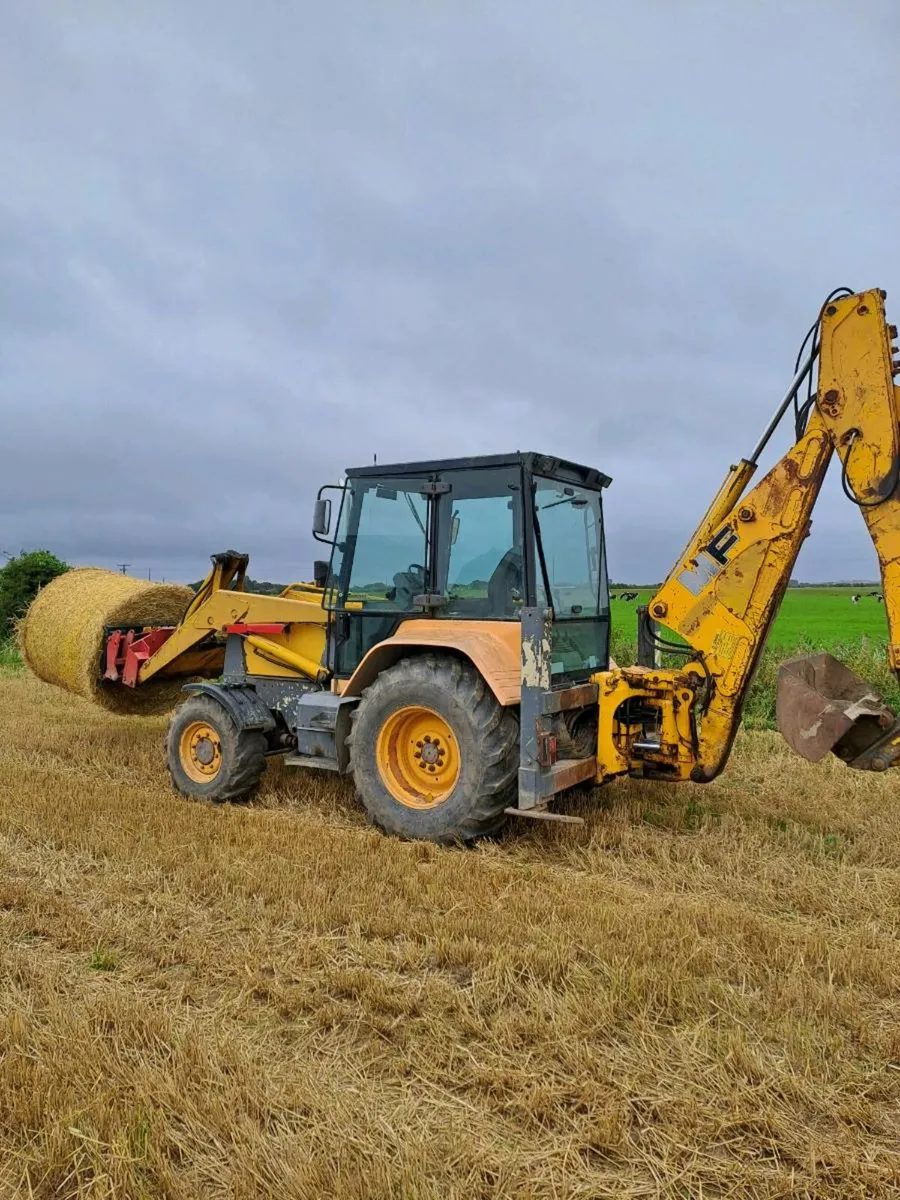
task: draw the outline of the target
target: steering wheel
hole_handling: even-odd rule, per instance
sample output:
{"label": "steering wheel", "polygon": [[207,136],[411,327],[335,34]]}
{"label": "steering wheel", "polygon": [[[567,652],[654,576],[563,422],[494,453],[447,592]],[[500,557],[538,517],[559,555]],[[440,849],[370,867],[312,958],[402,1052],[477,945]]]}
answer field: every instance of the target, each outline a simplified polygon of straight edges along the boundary
{"label": "steering wheel", "polygon": [[424,589],[425,569],[422,564],[410,563],[405,572],[397,572],[393,578],[393,587],[386,592],[385,599],[392,603],[397,603],[402,609],[407,610],[411,608],[413,599],[416,594]]}

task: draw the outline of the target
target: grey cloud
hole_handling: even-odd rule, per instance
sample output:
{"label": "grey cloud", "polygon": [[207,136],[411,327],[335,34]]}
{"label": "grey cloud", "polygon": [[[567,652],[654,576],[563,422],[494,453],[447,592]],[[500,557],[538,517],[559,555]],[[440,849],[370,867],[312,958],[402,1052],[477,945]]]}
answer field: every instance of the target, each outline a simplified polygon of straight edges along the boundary
{"label": "grey cloud", "polygon": [[[306,530],[315,489],[355,463],[533,447],[596,463],[616,478],[607,503],[611,570],[619,579],[662,576],[729,464],[751,446],[790,377],[794,350],[824,294],[837,283],[900,289],[894,226],[897,31],[890,6],[671,3],[313,4],[161,3],[70,8],[16,1],[9,8],[0,56],[0,362],[3,415],[0,546],[46,545],[77,561],[129,561],[158,575],[197,577],[209,553],[228,544],[250,551],[255,576],[307,577],[314,546]],[[859,516],[829,485],[798,572],[809,578],[873,574],[876,566]]]}

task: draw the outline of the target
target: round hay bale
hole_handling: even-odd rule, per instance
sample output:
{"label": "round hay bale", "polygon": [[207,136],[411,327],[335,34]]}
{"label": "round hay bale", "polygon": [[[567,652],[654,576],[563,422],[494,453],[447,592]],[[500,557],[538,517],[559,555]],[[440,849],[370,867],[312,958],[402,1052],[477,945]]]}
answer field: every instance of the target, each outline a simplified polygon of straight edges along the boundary
{"label": "round hay bale", "polygon": [[173,584],[156,584],[97,568],[78,568],[57,577],[38,594],[19,625],[18,638],[22,656],[29,668],[42,680],[86,698],[114,713],[151,715],[172,709],[182,696],[183,679],[151,680],[132,689],[118,683],[103,683],[100,679],[105,627],[113,626],[176,625],[194,595],[189,587]]}

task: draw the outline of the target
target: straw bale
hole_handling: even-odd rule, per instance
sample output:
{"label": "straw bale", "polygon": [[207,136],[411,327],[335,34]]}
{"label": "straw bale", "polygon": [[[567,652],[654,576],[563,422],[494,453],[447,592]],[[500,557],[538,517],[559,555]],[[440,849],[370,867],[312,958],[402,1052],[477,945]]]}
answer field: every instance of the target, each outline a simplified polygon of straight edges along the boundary
{"label": "straw bale", "polygon": [[39,593],[20,624],[18,634],[21,653],[29,668],[42,680],[86,698],[114,713],[150,715],[174,708],[182,695],[183,680],[152,680],[133,689],[100,681],[101,663],[105,627],[175,624],[180,620],[194,593],[183,585],[151,583],[102,569],[81,567],[56,578]]}

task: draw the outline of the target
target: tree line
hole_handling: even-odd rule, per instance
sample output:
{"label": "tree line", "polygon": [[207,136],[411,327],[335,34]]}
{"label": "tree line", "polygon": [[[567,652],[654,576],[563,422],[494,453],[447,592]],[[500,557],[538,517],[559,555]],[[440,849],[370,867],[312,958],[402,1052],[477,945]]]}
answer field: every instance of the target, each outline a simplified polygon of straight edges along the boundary
{"label": "tree line", "polygon": [[52,580],[70,569],[69,565],[48,550],[38,549],[10,557],[0,571],[0,642],[13,637],[16,624],[41,588]]}

